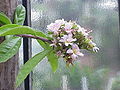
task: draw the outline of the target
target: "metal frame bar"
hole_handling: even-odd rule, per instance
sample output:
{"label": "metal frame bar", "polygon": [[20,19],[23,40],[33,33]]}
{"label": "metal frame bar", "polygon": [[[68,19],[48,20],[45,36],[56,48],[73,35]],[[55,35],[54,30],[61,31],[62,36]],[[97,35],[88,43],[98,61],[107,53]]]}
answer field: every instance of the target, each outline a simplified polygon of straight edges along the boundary
{"label": "metal frame bar", "polygon": [[[30,53],[32,53],[31,50],[31,39],[25,38],[23,38],[23,59],[25,64],[27,61],[28,61],[32,54]],[[31,17],[30,19],[31,15],[31,11],[29,10],[31,10],[30,5],[30,0],[22,0],[22,3],[23,5],[26,9],[26,16],[25,20],[24,25],[29,26],[31,26]],[[24,89],[27,90],[32,90],[32,87],[31,82],[32,84],[31,79],[31,74],[29,74],[25,80],[24,83]]]}
{"label": "metal frame bar", "polygon": [[[118,12],[119,18],[119,50],[120,48],[120,0],[118,0],[118,10],[119,14]],[[120,54],[119,52],[119,56],[120,58]]]}
{"label": "metal frame bar", "polygon": [[[120,33],[120,0],[118,0],[118,10],[119,14],[118,12],[119,18],[119,35]],[[119,36],[119,50],[120,48],[120,34]],[[120,57],[120,52],[119,55]]]}
{"label": "metal frame bar", "polygon": [[120,0],[118,0],[118,6],[119,18],[119,27],[120,25]]}
{"label": "metal frame bar", "polygon": [[[119,23],[120,21],[120,0],[118,0],[118,6],[119,18]],[[119,25],[120,27],[120,22]]]}

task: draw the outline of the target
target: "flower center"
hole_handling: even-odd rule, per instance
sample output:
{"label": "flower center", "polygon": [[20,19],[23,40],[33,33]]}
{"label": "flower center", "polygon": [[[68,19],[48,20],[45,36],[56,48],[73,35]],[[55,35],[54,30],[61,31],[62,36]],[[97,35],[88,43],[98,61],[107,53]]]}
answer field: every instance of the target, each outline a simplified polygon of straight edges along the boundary
{"label": "flower center", "polygon": [[68,41],[66,41],[66,43],[71,43]]}
{"label": "flower center", "polygon": [[75,49],[73,49],[73,53],[76,54],[77,52],[77,50]]}

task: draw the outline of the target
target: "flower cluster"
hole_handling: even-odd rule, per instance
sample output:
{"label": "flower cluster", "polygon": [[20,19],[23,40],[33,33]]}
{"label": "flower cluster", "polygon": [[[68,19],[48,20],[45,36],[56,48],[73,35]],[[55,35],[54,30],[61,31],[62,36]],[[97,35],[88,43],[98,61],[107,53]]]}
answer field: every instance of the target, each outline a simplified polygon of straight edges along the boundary
{"label": "flower cluster", "polygon": [[85,56],[84,55],[81,50],[84,49],[88,50],[89,51],[97,52],[99,49],[96,45],[92,40],[91,36],[89,36],[89,33],[93,31],[91,30],[87,30],[82,27],[75,22],[69,21],[70,22],[64,21],[64,19],[60,20],[56,20],[55,23],[52,23],[49,25],[47,27],[49,33],[53,39],[52,40],[53,43],[51,45],[54,49],[58,56],[63,56],[61,57],[65,58],[66,62],[69,63],[73,64],[72,62],[78,58],[79,57]]}

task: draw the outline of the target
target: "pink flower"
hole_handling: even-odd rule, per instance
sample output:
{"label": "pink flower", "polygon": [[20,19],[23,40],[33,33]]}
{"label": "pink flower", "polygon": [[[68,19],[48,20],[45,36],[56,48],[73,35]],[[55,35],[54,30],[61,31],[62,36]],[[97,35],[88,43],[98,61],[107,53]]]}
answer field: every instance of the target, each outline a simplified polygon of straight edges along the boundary
{"label": "pink flower", "polygon": [[70,33],[74,31],[74,29],[66,29],[65,31],[69,34]]}
{"label": "pink flower", "polygon": [[77,31],[82,33],[84,36],[88,36],[87,30],[78,25],[78,29],[79,28]]}
{"label": "pink flower", "polygon": [[94,46],[96,46],[96,44],[91,40],[88,42]]}
{"label": "pink flower", "polygon": [[60,20],[56,20],[55,23],[51,23],[50,25],[47,25],[47,29],[52,32],[54,32],[54,34],[58,34],[59,28],[60,30],[61,25],[65,24],[65,23],[64,19]]}
{"label": "pink flower", "polygon": [[64,26],[65,30],[70,29],[73,27],[73,23],[69,22],[66,22],[65,24],[65,28]]}
{"label": "pink flower", "polygon": [[66,22],[66,20],[65,22],[63,18],[62,20],[60,19],[58,20],[57,20],[54,22],[60,25],[60,26],[65,24]]}
{"label": "pink flower", "polygon": [[73,44],[72,47],[72,49],[68,49],[67,52],[68,53],[73,54],[71,56],[73,60],[77,59],[79,55],[80,56],[84,56],[84,54],[80,52],[80,50],[78,46],[79,45]]}
{"label": "pink flower", "polygon": [[67,34],[69,35],[65,35],[61,38],[63,39],[60,39],[60,42],[64,42],[65,43],[65,47],[66,46],[74,44],[72,42],[77,40],[72,38],[72,34]]}
{"label": "pink flower", "polygon": [[58,31],[60,27],[60,25],[56,23],[52,23],[49,25],[47,25],[47,29],[52,32],[54,32],[54,34],[58,34]]}
{"label": "pink flower", "polygon": [[99,48],[95,46],[97,45],[91,40],[88,42],[94,46],[93,48],[93,52],[98,52],[99,50]]}
{"label": "pink flower", "polygon": [[96,52],[100,51],[99,50],[99,48],[97,47],[93,47],[93,51]]}
{"label": "pink flower", "polygon": [[56,46],[57,42],[55,38],[52,42],[53,43],[49,45],[51,46],[58,47]]}

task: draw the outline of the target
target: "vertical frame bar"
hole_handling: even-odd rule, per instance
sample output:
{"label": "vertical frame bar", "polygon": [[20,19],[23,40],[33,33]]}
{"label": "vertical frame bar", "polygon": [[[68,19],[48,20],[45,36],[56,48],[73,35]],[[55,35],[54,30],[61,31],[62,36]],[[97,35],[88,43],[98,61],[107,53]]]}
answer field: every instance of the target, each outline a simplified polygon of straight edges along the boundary
{"label": "vertical frame bar", "polygon": [[120,0],[118,0],[118,6],[119,18],[119,27],[120,25]]}
{"label": "vertical frame bar", "polygon": [[[118,6],[119,18],[119,50],[120,48],[120,0],[118,0]],[[119,54],[120,56],[120,53]]]}
{"label": "vertical frame bar", "polygon": [[[25,38],[23,38],[23,55],[24,63],[26,63],[28,61],[32,54],[31,53],[31,39]],[[31,11],[30,4],[30,0],[22,0],[22,3],[23,5],[26,9],[26,16],[25,20],[24,25],[29,26],[31,26]],[[31,74],[29,74],[25,80],[24,82],[24,86],[25,90],[32,90],[32,86],[31,82],[32,84],[31,79]]]}

